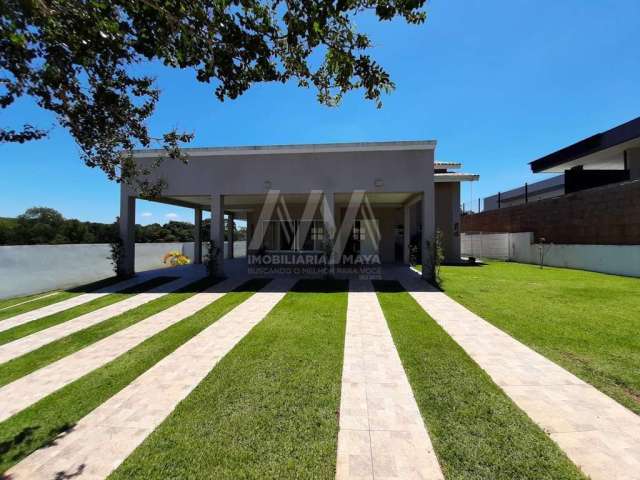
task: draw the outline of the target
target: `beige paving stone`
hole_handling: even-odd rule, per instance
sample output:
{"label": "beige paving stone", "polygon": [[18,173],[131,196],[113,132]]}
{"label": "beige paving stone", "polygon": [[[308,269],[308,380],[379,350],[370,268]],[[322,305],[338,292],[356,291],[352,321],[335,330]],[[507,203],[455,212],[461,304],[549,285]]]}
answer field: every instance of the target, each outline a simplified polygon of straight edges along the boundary
{"label": "beige paving stone", "polygon": [[426,312],[448,332],[452,337],[530,418],[546,431],[575,464],[587,475],[594,480],[640,480],[640,417],[616,402],[595,388],[498,329],[439,291],[409,273],[399,275],[399,280]]}
{"label": "beige paving stone", "polygon": [[369,281],[350,281],[340,411],[340,430],[338,444],[336,478],[340,480],[349,479],[443,479],[442,474],[429,437],[375,293]]}
{"label": "beige paving stone", "polygon": [[186,276],[157,287],[146,292],[134,295],[126,299],[93,311],[59,324],[13,341],[0,346],[0,364],[4,363],[37,349],[47,344],[131,310],[181,288],[198,279]]}
{"label": "beige paving stone", "polygon": [[73,431],[59,439],[51,446],[36,451],[6,473],[12,479],[48,480],[68,475],[83,479],[102,479],[108,476],[171,412],[182,399],[186,397],[209,372],[255,325],[261,321],[282,298],[294,283],[294,279],[279,279],[271,283],[166,357],[117,394],[81,420]]}
{"label": "beige paving stone", "polygon": [[[0,388],[0,422],[24,409],[59,389],[92,371],[103,366],[145,340],[202,309],[242,283],[243,279],[237,278],[223,281],[165,310],[84,348],[74,353]],[[194,279],[185,278],[182,283],[187,284]]]}
{"label": "beige paving stone", "polygon": [[[112,293],[124,290],[147,281],[157,276],[161,276],[163,272],[153,271],[153,273],[141,273],[132,278],[93,292],[82,294],[63,301],[59,302],[15,316],[6,319],[0,322],[0,332],[4,331],[29,322],[69,309],[89,302]],[[173,271],[171,275],[181,275],[181,272],[175,273]],[[189,272],[185,269],[184,272]]]}

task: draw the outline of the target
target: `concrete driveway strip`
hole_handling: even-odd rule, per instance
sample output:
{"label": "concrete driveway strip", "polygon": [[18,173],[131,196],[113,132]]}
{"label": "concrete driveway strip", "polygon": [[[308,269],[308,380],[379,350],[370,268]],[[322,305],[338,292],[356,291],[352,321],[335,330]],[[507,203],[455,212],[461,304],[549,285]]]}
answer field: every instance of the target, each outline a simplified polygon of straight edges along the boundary
{"label": "concrete driveway strip", "polygon": [[197,277],[185,276],[154,288],[146,292],[134,295],[128,298],[61,323],[18,339],[0,346],[0,364],[4,363],[37,349],[47,344],[131,310],[181,288],[197,280]]}
{"label": "concrete driveway strip", "polygon": [[405,480],[418,479],[423,480],[444,479],[440,467],[414,396],[371,282],[351,280],[349,293],[341,397],[336,480],[383,478]]}
{"label": "concrete driveway strip", "polygon": [[38,450],[5,473],[12,480],[23,479],[35,480],[59,478],[102,479],[108,476],[174,409],[206,376],[217,363],[223,357],[257,324],[265,317],[295,283],[295,279],[279,279],[272,282],[166,357],[110,399],[81,420],[71,432],[55,441],[53,445]]}
{"label": "concrete driveway strip", "polygon": [[96,369],[103,366],[147,339],[176,323],[192,315],[240,285],[246,280],[236,278],[223,281],[165,310],[132,325],[53,363],[0,388],[0,422],[26,408],[45,397]]}
{"label": "concrete driveway strip", "polygon": [[444,294],[415,277],[408,274],[399,280],[421,306],[467,353],[520,408],[549,435],[578,467],[593,480],[640,480],[640,417],[598,390],[476,315]]}
{"label": "concrete driveway strip", "polygon": [[112,293],[124,290],[147,281],[157,276],[162,276],[164,272],[154,271],[151,273],[141,273],[132,278],[93,292],[85,293],[60,302],[54,303],[50,305],[15,316],[0,321],[0,332],[4,331],[29,322],[81,305]]}

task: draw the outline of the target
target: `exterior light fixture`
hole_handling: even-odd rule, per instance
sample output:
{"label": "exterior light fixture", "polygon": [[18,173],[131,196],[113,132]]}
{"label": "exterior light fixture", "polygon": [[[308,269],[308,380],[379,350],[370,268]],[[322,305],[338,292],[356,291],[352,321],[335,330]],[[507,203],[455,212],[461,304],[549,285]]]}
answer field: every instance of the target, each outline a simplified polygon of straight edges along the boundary
{"label": "exterior light fixture", "polygon": [[377,178],[374,182],[375,187],[383,187],[384,185],[383,179]]}

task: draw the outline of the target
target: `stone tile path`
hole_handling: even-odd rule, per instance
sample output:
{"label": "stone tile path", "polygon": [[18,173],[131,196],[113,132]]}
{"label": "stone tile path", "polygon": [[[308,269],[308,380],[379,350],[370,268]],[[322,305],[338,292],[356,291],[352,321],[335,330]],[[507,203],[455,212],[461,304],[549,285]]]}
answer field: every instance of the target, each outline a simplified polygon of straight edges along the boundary
{"label": "stone tile path", "polygon": [[294,279],[280,279],[274,281],[162,360],[109,400],[81,420],[70,433],[59,439],[51,446],[36,451],[5,474],[13,480],[22,479],[31,480],[61,478],[104,479],[170,414],[179,402],[188,395],[216,364],[223,357],[257,324],[263,319],[293,285]]}
{"label": "stone tile path", "polygon": [[442,479],[443,477],[428,434],[397,352],[377,297],[370,282],[351,280],[349,292],[340,413],[336,480],[351,479]]}
{"label": "stone tile path", "polygon": [[0,422],[33,404],[41,399],[92,371],[106,364],[142,342],[172,325],[192,315],[243,283],[242,279],[237,278],[223,281],[169,308],[99,341],[53,363],[0,388]]}
{"label": "stone tile path", "polygon": [[175,291],[198,279],[186,276],[159,286],[146,292],[134,295],[126,299],[93,311],[59,324],[13,341],[0,346],[0,364],[37,349],[47,344],[76,332],[97,324],[159,298],[170,292]]}
{"label": "stone tile path", "polygon": [[521,409],[548,434],[583,472],[594,480],[640,480],[640,417],[583,381],[474,314],[441,292],[434,289],[415,277],[405,276],[399,280],[427,313],[449,333],[452,337],[490,376]]}
{"label": "stone tile path", "polygon": [[109,294],[129,288],[147,281],[163,273],[156,270],[152,272],[144,272],[132,278],[90,293],[85,293],[60,302],[54,303],[50,305],[15,316],[0,321],[0,332],[4,331],[29,322],[84,304]]}

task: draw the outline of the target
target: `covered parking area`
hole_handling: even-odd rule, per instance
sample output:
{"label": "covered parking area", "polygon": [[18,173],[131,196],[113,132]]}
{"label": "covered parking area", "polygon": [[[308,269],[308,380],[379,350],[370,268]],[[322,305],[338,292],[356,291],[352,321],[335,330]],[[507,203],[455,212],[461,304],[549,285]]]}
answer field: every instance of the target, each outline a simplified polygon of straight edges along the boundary
{"label": "covered parking area", "polygon": [[[330,262],[343,263],[348,255],[375,256],[380,263],[409,263],[413,250],[427,252],[434,248],[436,227],[441,228],[447,262],[459,261],[460,181],[478,179],[473,176],[451,172],[450,168],[459,168],[459,164],[434,162],[435,141],[411,141],[406,142],[387,142],[186,149],[188,163],[164,159],[157,168],[150,166],[162,158],[164,151],[152,150],[137,151],[133,156],[139,167],[153,172],[143,180],[164,182],[165,188],[155,201],[187,207],[194,210],[195,235],[194,264],[203,262],[202,241],[207,240],[220,247],[224,245],[226,229],[228,257],[233,258],[233,221],[246,220],[248,253],[271,253],[289,255],[326,254],[330,244]],[[123,271],[133,274],[134,256],[135,201],[139,194],[129,184],[121,186],[120,232],[123,243]],[[208,238],[202,238],[202,215],[203,211],[211,211],[211,225]],[[225,256],[218,247],[218,274],[224,274]],[[423,255],[423,263],[428,263],[432,255]],[[425,268],[427,278],[431,269]]]}

